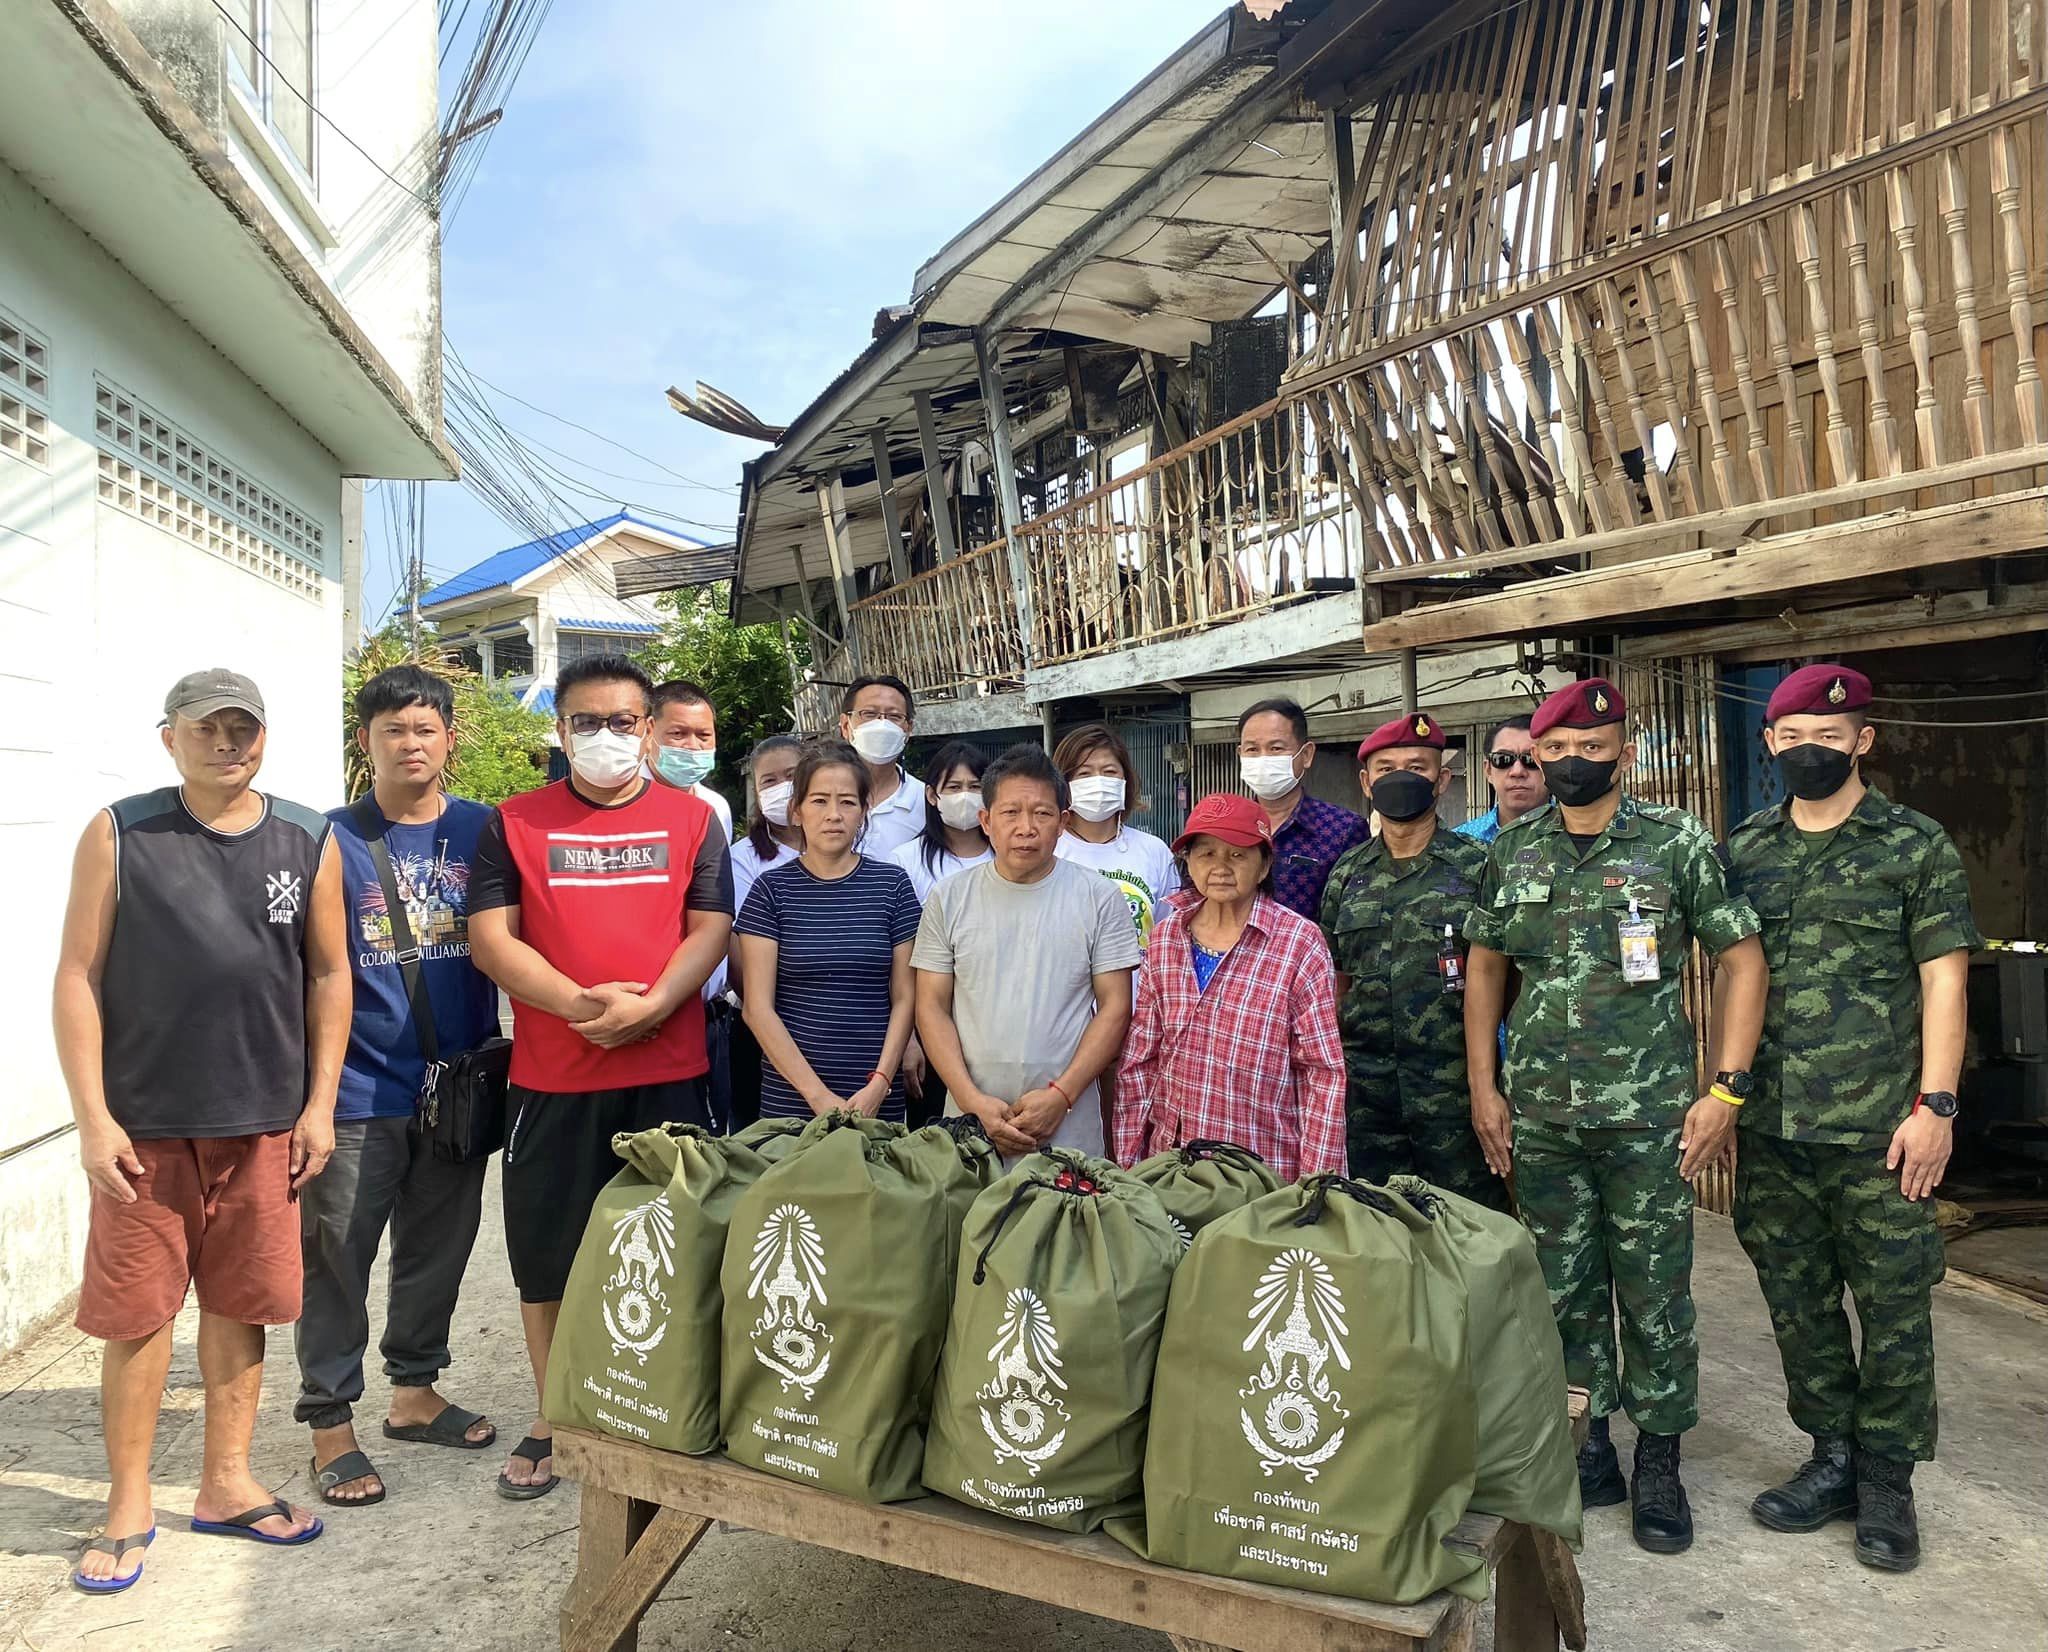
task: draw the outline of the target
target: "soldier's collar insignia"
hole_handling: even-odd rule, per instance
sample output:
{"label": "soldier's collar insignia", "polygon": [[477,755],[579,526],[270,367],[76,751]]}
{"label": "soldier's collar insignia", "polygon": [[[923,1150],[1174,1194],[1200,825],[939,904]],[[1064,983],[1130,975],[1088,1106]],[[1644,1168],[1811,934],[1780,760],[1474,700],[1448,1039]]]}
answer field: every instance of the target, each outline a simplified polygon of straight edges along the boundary
{"label": "soldier's collar insignia", "polygon": [[1827,701],[1831,704],[1840,705],[1845,701],[1847,696],[1845,684],[1841,678],[1837,677],[1833,681],[1826,694]]}
{"label": "soldier's collar insignia", "polygon": [[1595,690],[1592,696],[1592,707],[1596,713],[1605,713],[1609,708],[1609,703],[1607,697],[1603,691]]}

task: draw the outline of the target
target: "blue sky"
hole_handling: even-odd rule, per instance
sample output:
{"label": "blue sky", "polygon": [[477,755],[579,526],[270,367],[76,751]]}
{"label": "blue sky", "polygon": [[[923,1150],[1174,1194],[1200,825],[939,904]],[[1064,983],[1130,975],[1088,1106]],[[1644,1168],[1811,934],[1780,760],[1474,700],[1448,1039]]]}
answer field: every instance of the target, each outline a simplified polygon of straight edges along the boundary
{"label": "blue sky", "polygon": [[[594,517],[625,501],[699,520],[706,538],[731,532],[740,463],[761,449],[675,416],[661,393],[703,378],[777,423],[792,416],[868,342],[875,310],[908,301],[914,268],[1224,8],[1224,0],[1040,0],[1029,8],[980,0],[751,0],[732,6],[657,0],[579,0],[554,9],[443,248],[445,332],[475,375],[717,488],[700,490],[512,402],[496,400],[508,426],[574,457],[569,472],[618,471],[633,480],[589,479],[616,496],[573,502]],[[521,538],[455,484],[428,488],[429,578],[444,577]],[[366,506],[368,610],[382,613],[400,577],[376,493]]]}

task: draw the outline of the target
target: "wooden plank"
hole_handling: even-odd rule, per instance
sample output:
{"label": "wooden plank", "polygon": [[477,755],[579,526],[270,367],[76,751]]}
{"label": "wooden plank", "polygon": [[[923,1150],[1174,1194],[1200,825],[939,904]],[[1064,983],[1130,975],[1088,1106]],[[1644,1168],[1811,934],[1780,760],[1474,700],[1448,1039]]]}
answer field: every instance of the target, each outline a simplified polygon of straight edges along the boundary
{"label": "wooden plank", "polygon": [[908,577],[910,572],[885,427],[878,426],[870,432],[870,446],[875,467],[878,499],[881,510],[892,583],[900,585]]}
{"label": "wooden plank", "polygon": [[[565,1647],[591,1605],[600,1598],[611,1576],[623,1563],[656,1511],[652,1504],[631,1499],[618,1490],[584,1484],[581,1491],[577,1568],[566,1591],[559,1612],[560,1637]],[[618,1642],[625,1652],[635,1652],[638,1635],[630,1633]]]}
{"label": "wooden plank", "polygon": [[563,1652],[635,1652],[638,1622],[709,1528],[711,1519],[664,1506],[655,1514],[624,1557],[594,1594],[583,1597],[563,1639]]}
{"label": "wooden plank", "polygon": [[[2006,299],[2016,354],[2015,392],[2022,440],[2030,444],[2048,440],[2048,397],[2036,356],[2032,305],[2028,282],[2029,258],[2020,216],[2021,170],[2011,127],[1995,133],[1991,154],[1991,182],[1999,218],[2006,271]],[[2037,10],[2048,12],[2048,0],[2035,0]]]}
{"label": "wooden plank", "polygon": [[[1403,1652],[1430,1642],[1449,1605],[1447,1596],[1403,1608],[1182,1571],[1146,1562],[1103,1533],[1083,1535],[1047,1531],[934,1498],[879,1507],[788,1482],[716,1458],[685,1457],[577,1430],[557,1430],[558,1467],[565,1475],[672,1510],[701,1510],[756,1531],[1174,1634],[1209,1640],[1246,1652]],[[1506,1523],[1490,1516],[1468,1516],[1449,1541],[1488,1558],[1507,1545]]]}
{"label": "wooden plank", "polygon": [[2037,550],[2048,541],[2048,517],[2042,489],[2018,499],[1967,504],[1813,529],[1731,549],[1696,550],[1611,568],[1529,582],[1508,592],[1422,606],[1364,627],[1360,640],[1368,653],[1549,632],[1650,615],[1663,615],[1688,605],[1775,594],[1857,578],[1877,569],[1890,573]]}
{"label": "wooden plank", "polygon": [[919,389],[913,396],[928,505],[934,529],[939,558],[943,563],[960,554],[946,486],[943,462],[930,390]]}
{"label": "wooden plank", "polygon": [[1703,653],[1731,662],[1774,659],[1831,648],[1902,646],[1951,640],[1985,639],[2048,627],[2048,587],[2007,587],[1995,607],[1987,591],[1966,591],[1822,610],[1788,607],[1767,618],[1656,634],[1630,640],[1630,659],[1647,659]]}

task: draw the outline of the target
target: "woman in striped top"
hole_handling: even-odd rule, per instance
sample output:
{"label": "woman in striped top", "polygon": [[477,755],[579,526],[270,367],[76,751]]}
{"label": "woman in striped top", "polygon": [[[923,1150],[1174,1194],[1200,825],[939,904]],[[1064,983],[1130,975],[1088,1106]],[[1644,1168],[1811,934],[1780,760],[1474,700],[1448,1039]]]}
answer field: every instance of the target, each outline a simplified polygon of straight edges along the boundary
{"label": "woman in striped top", "polygon": [[902,869],[854,852],[868,809],[870,774],[856,752],[832,741],[808,748],[796,770],[790,819],[802,829],[804,849],[795,861],[772,867],[758,878],[735,923],[743,972],[745,1018],[767,1058],[761,1089],[761,1116],[807,1116],[847,1107],[900,1122],[905,1114],[905,1095],[898,1071],[912,1028],[911,950],[921,907]]}

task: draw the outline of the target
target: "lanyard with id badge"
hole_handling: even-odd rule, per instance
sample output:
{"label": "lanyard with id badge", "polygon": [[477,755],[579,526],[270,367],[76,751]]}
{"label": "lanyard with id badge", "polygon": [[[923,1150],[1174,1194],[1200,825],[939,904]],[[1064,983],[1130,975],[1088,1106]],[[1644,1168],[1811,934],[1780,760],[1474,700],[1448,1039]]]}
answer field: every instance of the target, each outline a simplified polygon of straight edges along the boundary
{"label": "lanyard with id badge", "polygon": [[1653,922],[1641,916],[1636,898],[1629,900],[1628,916],[1618,924],[1622,976],[1625,982],[1632,984],[1656,983],[1661,977],[1656,928]]}

